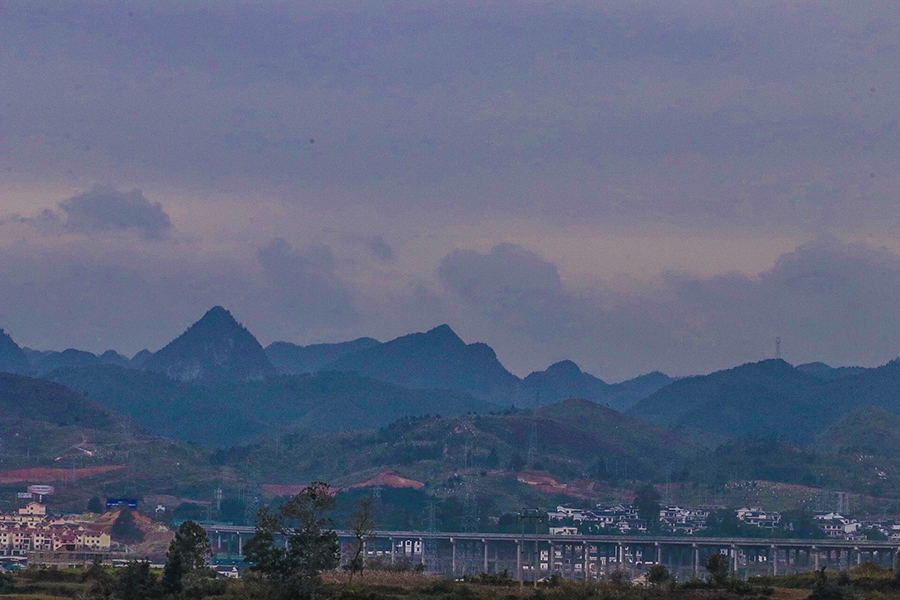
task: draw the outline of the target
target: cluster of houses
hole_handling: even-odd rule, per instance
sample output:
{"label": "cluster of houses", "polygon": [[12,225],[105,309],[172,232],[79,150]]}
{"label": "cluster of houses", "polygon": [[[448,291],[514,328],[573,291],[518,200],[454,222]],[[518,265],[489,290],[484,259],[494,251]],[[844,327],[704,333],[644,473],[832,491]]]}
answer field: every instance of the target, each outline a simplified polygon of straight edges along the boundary
{"label": "cluster of houses", "polygon": [[[638,508],[629,504],[598,505],[594,508],[583,508],[561,505],[547,514],[551,534],[562,535],[617,533],[628,534],[647,532],[648,526],[646,520],[640,518]],[[850,540],[870,538],[874,533],[887,539],[900,541],[900,524],[890,520],[875,520],[863,521],[835,512],[816,512],[812,514],[814,521],[827,537]],[[683,535],[701,534],[709,528],[708,521],[711,513],[727,508],[719,505],[707,505],[692,507],[669,505],[660,507],[658,519],[661,531],[672,534]],[[759,507],[743,507],[734,511],[735,517],[741,522],[773,533],[782,529],[782,515],[776,511],[766,511]]]}
{"label": "cluster of houses", "polygon": [[[548,513],[551,534],[590,534],[611,533],[634,534],[648,531],[648,523],[639,517],[639,512],[636,506],[628,504],[619,504],[610,506],[598,505],[593,509],[564,506],[557,506],[556,510]],[[702,531],[710,514],[717,507],[690,507],[666,506],[661,508],[659,518],[662,527],[670,532],[689,535]]]}
{"label": "cluster of houses", "polygon": [[14,512],[0,514],[0,557],[30,557],[35,553],[40,553],[39,559],[45,555],[76,553],[109,553],[111,545],[111,540],[109,534],[94,530],[82,524],[75,523],[63,517],[52,517],[48,515],[45,506],[36,502],[31,502],[25,506],[19,508]]}

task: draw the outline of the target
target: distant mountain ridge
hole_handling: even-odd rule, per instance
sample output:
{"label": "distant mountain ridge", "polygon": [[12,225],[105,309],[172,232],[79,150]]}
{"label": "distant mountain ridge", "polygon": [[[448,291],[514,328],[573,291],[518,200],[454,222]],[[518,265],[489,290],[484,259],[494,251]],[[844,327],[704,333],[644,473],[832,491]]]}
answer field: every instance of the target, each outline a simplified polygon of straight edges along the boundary
{"label": "distant mountain ridge", "polygon": [[582,371],[572,360],[565,360],[553,364],[543,371],[534,371],[524,378],[523,383],[530,396],[542,406],[551,404],[570,398],[578,398],[598,402],[603,397],[610,386],[600,379]]}
{"label": "distant mountain ridge", "polygon": [[274,342],[265,348],[266,355],[272,364],[283,374],[294,374],[313,373],[344,356],[360,350],[365,350],[379,345],[380,341],[367,337],[363,337],[351,341],[335,343],[324,343],[305,346],[298,345],[287,342]]}
{"label": "distant mountain ridge", "polygon": [[661,427],[688,428],[728,437],[782,435],[794,441],[808,443],[827,427],[843,416],[863,408],[877,409],[900,417],[900,358],[876,368],[851,368],[838,374],[826,365],[795,367],[780,359],[771,359],[701,376],[685,378],[663,388],[631,408],[627,413]]}
{"label": "distant mountain ridge", "polygon": [[491,346],[481,343],[467,344],[445,323],[426,332],[406,335],[370,348],[347,354],[323,367],[322,371],[337,371],[354,372],[364,376],[407,387],[423,389],[449,389],[463,392],[498,403],[514,398],[520,380],[502,366]]}
{"label": "distant mountain ridge", "polygon": [[813,362],[795,366],[800,371],[806,373],[827,381],[831,381],[850,376],[863,374],[867,369],[863,367],[833,367],[823,362]]}
{"label": "distant mountain ridge", "polygon": [[809,396],[815,388],[825,385],[823,381],[800,371],[781,359],[773,359],[748,364],[702,376],[689,377],[675,382],[661,389],[638,403],[629,410],[629,414],[659,427],[686,428],[729,437],[748,435],[762,436],[776,434],[797,438],[809,439],[814,428],[820,426],[822,418],[816,414],[817,403]]}
{"label": "distant mountain ridge", "polygon": [[[572,360],[565,360],[552,364],[547,370],[531,372],[523,381],[523,388],[531,400],[536,401],[541,407],[571,398],[583,399],[606,405],[619,411],[626,410],[641,400],[676,380],[659,372],[655,372],[615,384],[609,384],[598,378],[583,371]],[[533,405],[526,402],[525,406]]]}
{"label": "distant mountain ridge", "polygon": [[444,390],[414,390],[362,377],[356,374],[336,372],[272,377],[266,379],[209,386],[176,381],[160,373],[139,371],[108,365],[103,366],[60,369],[49,374],[48,378],[79,392],[90,400],[128,417],[144,431],[181,440],[214,446],[225,446],[248,442],[255,437],[287,429],[307,429],[321,431],[339,431],[365,429],[382,426],[400,418],[430,414],[455,415],[473,412],[486,413],[499,408],[463,393]]}
{"label": "distant mountain ridge", "polygon": [[3,329],[0,329],[0,371],[9,373],[20,374],[27,374],[30,370],[27,358],[24,351],[16,343]]}
{"label": "distant mountain ridge", "polygon": [[31,373],[38,375],[42,375],[60,368],[87,366],[94,366],[110,364],[131,368],[138,368],[128,358],[110,349],[98,356],[90,352],[70,348],[62,351],[54,351],[50,350],[42,351],[29,348],[22,348],[26,355]]}
{"label": "distant mountain ridge", "polygon": [[264,350],[255,337],[243,326],[236,321],[229,311],[219,305],[206,312],[202,318],[162,349],[145,359],[142,366],[144,370],[162,373],[174,380],[209,385],[262,379],[276,375],[277,371],[267,358]]}

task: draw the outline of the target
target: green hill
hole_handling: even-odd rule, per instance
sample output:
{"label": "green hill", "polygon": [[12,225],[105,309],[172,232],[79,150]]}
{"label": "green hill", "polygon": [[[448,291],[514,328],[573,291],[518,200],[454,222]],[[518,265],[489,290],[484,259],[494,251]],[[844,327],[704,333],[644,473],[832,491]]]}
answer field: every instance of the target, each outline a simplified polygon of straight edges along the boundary
{"label": "green hill", "polygon": [[460,470],[471,469],[494,473],[496,477],[526,469],[529,450],[534,442],[534,469],[563,481],[582,478],[595,479],[644,478],[662,474],[671,463],[679,463],[696,454],[699,448],[691,441],[671,432],[662,431],[602,406],[585,401],[572,400],[534,411],[506,414],[407,418],[373,431],[332,434],[299,433],[282,436],[277,443],[273,440],[221,451],[218,460],[254,480],[288,483],[322,479],[345,485],[363,481],[382,471],[396,469],[408,477],[422,481],[438,482]]}
{"label": "green hill", "polygon": [[891,456],[900,456],[900,417],[877,408],[867,407],[852,412],[835,421],[823,431],[816,436],[816,447],[822,452],[856,453]]}
{"label": "green hill", "polygon": [[108,429],[117,421],[111,413],[96,404],[89,402],[71,390],[59,384],[25,376],[6,373],[0,373],[0,416],[9,419],[29,419],[35,421],[42,421],[57,425],[71,425],[78,424],[95,429]]}

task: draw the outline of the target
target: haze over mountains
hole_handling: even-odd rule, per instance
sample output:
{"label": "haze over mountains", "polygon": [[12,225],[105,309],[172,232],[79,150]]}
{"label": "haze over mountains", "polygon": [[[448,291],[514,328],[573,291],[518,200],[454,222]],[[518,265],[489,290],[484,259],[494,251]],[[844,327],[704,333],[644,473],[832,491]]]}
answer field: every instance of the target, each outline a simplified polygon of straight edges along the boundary
{"label": "haze over mountains", "polygon": [[[793,484],[831,486],[882,493],[886,476],[900,478],[900,461],[893,458],[900,441],[900,360],[872,369],[831,367],[820,362],[794,366],[782,360],[768,360],[677,380],[658,372],[610,385],[565,359],[521,379],[507,371],[489,345],[464,342],[447,324],[385,342],[364,338],[342,343],[301,346],[281,341],[264,348],[226,309],[216,306],[158,353],[143,351],[130,360],[112,351],[97,355],[73,349],[60,352],[20,349],[8,335],[0,335],[0,411],[8,435],[29,431],[53,441],[39,458],[45,462],[73,453],[87,461],[80,445],[62,445],[62,440],[113,437],[147,443],[147,436],[164,436],[170,457],[191,454],[193,474],[223,468],[252,480],[287,483],[320,479],[359,485],[387,469],[437,485],[465,467],[482,469],[490,494],[512,494],[517,502],[535,492],[589,497],[594,486],[672,477],[712,485],[736,476]],[[31,450],[23,446],[15,461],[26,465]],[[95,454],[94,464],[108,464],[112,455]],[[161,485],[162,475],[145,485]]]}
{"label": "haze over mountains", "polygon": [[266,348],[224,308],[216,306],[159,352],[143,351],[130,360],[110,350],[100,356],[73,349],[60,352],[20,349],[6,333],[0,335],[0,369],[7,372],[28,373],[56,381],[132,420],[142,429],[180,439],[215,445],[243,442],[275,429],[308,428],[325,432],[378,427],[405,416],[496,412],[510,406],[529,408],[555,404],[573,397],[608,406],[656,427],[693,431],[725,437],[778,435],[807,444],[839,417],[868,406],[900,416],[900,363],[895,361],[877,369],[833,368],[820,362],[793,366],[782,360],[768,360],[710,374],[677,380],[657,372],[612,385],[581,370],[573,361],[563,360],[521,379],[507,371],[488,344],[464,342],[447,324],[385,342],[366,337],[343,343],[303,346],[277,341]]}

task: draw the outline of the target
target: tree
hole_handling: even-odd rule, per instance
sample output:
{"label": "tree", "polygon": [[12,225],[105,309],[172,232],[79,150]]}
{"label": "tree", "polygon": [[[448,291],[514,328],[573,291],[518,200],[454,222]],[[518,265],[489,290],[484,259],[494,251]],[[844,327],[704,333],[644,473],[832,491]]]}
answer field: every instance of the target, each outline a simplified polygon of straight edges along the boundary
{"label": "tree", "polygon": [[761,528],[747,525],[738,519],[733,509],[722,509],[711,512],[707,520],[708,532],[710,536],[717,537],[760,537],[765,533]]}
{"label": "tree", "polygon": [[657,564],[650,567],[647,578],[648,582],[654,585],[663,585],[667,583],[672,579],[671,574],[665,566],[660,564]]}
{"label": "tree", "polygon": [[729,571],[728,557],[718,553],[713,553],[706,557],[704,565],[710,575],[709,580],[717,586],[723,586],[728,577]]}
{"label": "tree", "polygon": [[281,563],[284,559],[282,550],[274,546],[274,535],[281,530],[281,520],[279,515],[274,514],[266,507],[257,512],[255,526],[255,535],[244,545],[243,552],[245,561],[251,565],[251,570],[273,577],[281,571]]}
{"label": "tree", "polygon": [[128,543],[134,543],[142,541],[144,536],[142,531],[135,521],[134,517],[130,510],[123,510],[116,518],[111,529],[112,538]]}
{"label": "tree", "polygon": [[615,586],[627,586],[630,582],[630,577],[628,573],[623,570],[620,569],[612,571],[608,576],[608,579],[611,584]]}
{"label": "tree", "polygon": [[169,594],[176,594],[182,591],[183,587],[183,577],[189,572],[184,557],[177,548],[173,548],[174,539],[166,556],[166,561],[162,575],[161,584],[164,593]]}
{"label": "tree", "polygon": [[166,593],[177,593],[182,590],[184,576],[207,565],[207,559],[211,553],[207,532],[199,525],[192,521],[185,521],[179,528],[170,544],[161,582],[163,589]]}
{"label": "tree", "polygon": [[794,538],[813,539],[826,537],[825,534],[808,511],[800,509],[787,511],[781,514],[781,525],[784,532],[790,537]]}
{"label": "tree", "polygon": [[365,566],[365,558],[364,554],[367,539],[372,535],[375,526],[374,513],[376,501],[371,495],[360,499],[357,503],[356,510],[348,517],[347,526],[354,536],[353,556],[346,568],[350,573],[348,585],[352,585],[353,575],[358,572],[362,572]]}
{"label": "tree", "polygon": [[[335,498],[329,486],[321,482],[315,482],[282,505],[277,515],[265,510],[258,513],[256,534],[245,547],[245,559],[252,564],[252,569],[265,575],[274,583],[281,597],[288,599],[313,599],[321,580],[320,572],[338,567],[340,560],[337,534],[330,528],[330,522],[326,515],[334,508]],[[276,547],[274,541],[275,533],[286,537],[287,548]]]}
{"label": "tree", "polygon": [[116,597],[122,600],[147,600],[156,597],[158,592],[156,576],[150,571],[150,566],[148,562],[131,562],[121,572],[116,586],[117,590]]}
{"label": "tree", "polygon": [[299,494],[293,497],[280,508],[281,512],[286,521],[295,525],[282,530],[288,540],[288,556],[293,586],[300,597],[314,598],[320,579],[321,571],[335,568],[340,564],[338,536],[329,526],[330,522],[325,515],[334,508],[335,498],[329,486],[321,482],[314,482]]}
{"label": "tree", "polygon": [[638,511],[638,517],[646,521],[650,530],[654,530],[657,526],[659,522],[660,504],[660,495],[652,485],[647,484],[636,490],[634,503]]}
{"label": "tree", "polygon": [[99,497],[93,496],[89,501],[87,505],[87,511],[91,513],[99,514],[103,513],[103,506],[101,501]]}
{"label": "tree", "polygon": [[169,552],[178,552],[181,556],[188,571],[201,568],[207,566],[207,560],[211,553],[211,549],[207,532],[202,526],[192,521],[185,521],[180,526],[169,546]]}

